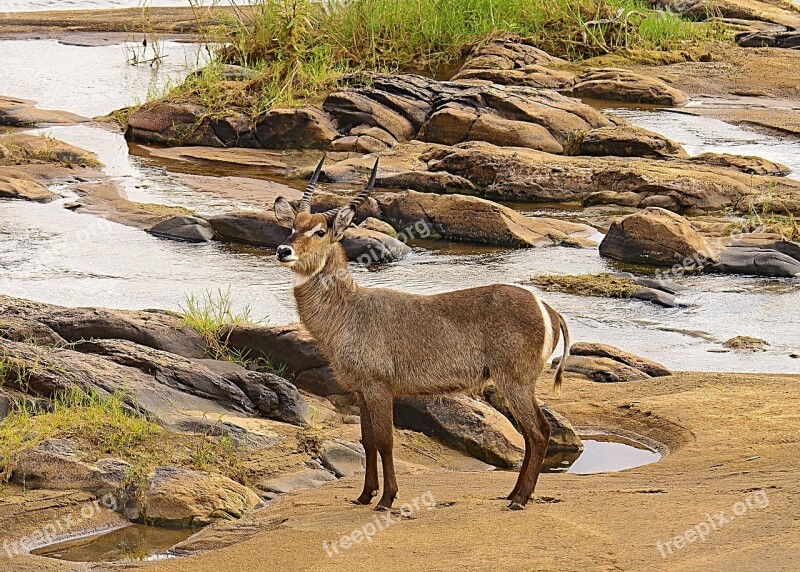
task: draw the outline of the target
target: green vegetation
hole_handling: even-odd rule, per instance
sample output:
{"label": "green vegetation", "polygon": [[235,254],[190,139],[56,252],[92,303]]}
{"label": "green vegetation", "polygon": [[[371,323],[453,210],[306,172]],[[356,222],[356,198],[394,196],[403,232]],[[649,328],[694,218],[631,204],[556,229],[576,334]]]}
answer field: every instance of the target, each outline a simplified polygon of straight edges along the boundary
{"label": "green vegetation", "polygon": [[208,345],[210,356],[214,359],[243,363],[248,359],[246,353],[234,349],[228,346],[226,331],[230,325],[251,323],[251,310],[248,304],[242,310],[237,312],[234,308],[229,289],[224,290],[220,288],[216,292],[210,291],[204,291],[199,297],[194,294],[187,295],[181,308],[183,312],[183,325],[190,327],[202,335]]}
{"label": "green vegetation", "polygon": [[774,183],[758,206],[752,202],[749,207],[748,215],[740,231],[745,232],[759,232],[780,234],[789,240],[800,241],[800,223],[792,212],[784,205],[775,199]]}
{"label": "green vegetation", "polygon": [[[221,25],[204,26],[200,22],[201,36],[218,47],[214,63],[168,95],[173,99],[187,98],[204,105],[213,113],[237,108],[253,115],[277,105],[294,105],[317,98],[334,88],[346,75],[367,71],[434,73],[454,68],[473,47],[491,38],[511,34],[529,38],[533,44],[551,54],[575,60],[612,53],[621,50],[675,50],[721,36],[718,25],[687,21],[676,15],[653,10],[640,0],[260,0],[249,6],[233,4],[235,15]],[[242,81],[223,81],[223,63],[241,65],[256,71],[254,78]]]}
{"label": "green vegetation", "polygon": [[158,465],[171,465],[203,470],[214,470],[241,481],[243,473],[240,455],[229,439],[212,437],[209,433],[196,435],[167,433],[162,427],[133,411],[126,404],[122,393],[105,396],[85,392],[76,388],[54,396],[49,407],[43,409],[27,403],[17,404],[12,412],[0,422],[0,482],[7,481],[23,454],[45,440],[56,438],[74,440],[90,461],[105,457],[119,457],[132,464],[130,482],[136,482]]}
{"label": "green vegetation", "polygon": [[632,279],[614,277],[609,274],[603,273],[594,275],[590,274],[580,275],[544,275],[531,278],[530,282],[545,291],[552,291],[584,296],[619,298],[630,298],[640,287]]}

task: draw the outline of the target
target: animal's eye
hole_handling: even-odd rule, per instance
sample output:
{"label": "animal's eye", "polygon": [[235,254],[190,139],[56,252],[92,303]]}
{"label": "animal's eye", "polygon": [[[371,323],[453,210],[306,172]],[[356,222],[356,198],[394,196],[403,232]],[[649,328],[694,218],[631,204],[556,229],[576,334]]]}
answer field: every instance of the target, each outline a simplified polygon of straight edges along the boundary
{"label": "animal's eye", "polygon": [[324,230],[319,230],[314,234],[319,237],[324,237],[326,233]]}

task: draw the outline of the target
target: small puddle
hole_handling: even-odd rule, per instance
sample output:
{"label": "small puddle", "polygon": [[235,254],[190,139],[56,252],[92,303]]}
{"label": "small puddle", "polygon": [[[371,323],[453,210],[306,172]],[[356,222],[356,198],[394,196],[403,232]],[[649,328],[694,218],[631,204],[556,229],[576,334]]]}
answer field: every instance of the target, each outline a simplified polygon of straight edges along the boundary
{"label": "small puddle", "polygon": [[661,459],[662,454],[637,441],[616,435],[594,434],[583,438],[584,450],[579,453],[568,453],[546,457],[542,472],[555,473],[590,474],[609,472],[617,472],[653,463]]}
{"label": "small puddle", "polygon": [[74,562],[124,562],[157,560],[170,557],[167,550],[188,538],[196,531],[192,529],[169,529],[135,524],[105,533],[69,540],[34,550],[32,554],[45,557]]}

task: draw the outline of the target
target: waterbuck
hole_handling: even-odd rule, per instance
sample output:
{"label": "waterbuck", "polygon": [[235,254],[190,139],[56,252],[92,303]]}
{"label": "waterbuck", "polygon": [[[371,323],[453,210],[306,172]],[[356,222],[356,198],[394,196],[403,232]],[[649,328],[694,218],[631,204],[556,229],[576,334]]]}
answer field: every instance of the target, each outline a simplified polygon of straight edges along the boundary
{"label": "waterbuck", "polygon": [[555,374],[555,389],[559,390],[569,347],[569,334],[564,318],[530,291],[513,285],[492,285],[432,295],[420,295],[382,288],[359,287],[349,273],[345,253],[340,243],[358,208],[366,201],[374,185],[378,165],[377,160],[367,187],[348,205],[312,215],[311,201],[324,160],[323,156],[296,210],[284,197],[277,198],[273,207],[279,224],[293,229],[289,237],[276,249],[279,262],[293,270],[293,291],[301,321],[317,342],[330,364],[339,385],[353,393],[358,400],[366,465],[363,493],[354,501],[367,506],[379,491],[377,456],[380,452],[383,468],[383,494],[375,510],[390,510],[398,491],[393,463],[393,398],[400,396],[445,394],[476,389],[491,380],[504,395],[525,439],[525,455],[517,481],[508,497],[510,509],[523,509],[534,490],[548,445],[550,425],[534,398],[535,382],[549,356],[554,352],[563,331],[565,352]]}

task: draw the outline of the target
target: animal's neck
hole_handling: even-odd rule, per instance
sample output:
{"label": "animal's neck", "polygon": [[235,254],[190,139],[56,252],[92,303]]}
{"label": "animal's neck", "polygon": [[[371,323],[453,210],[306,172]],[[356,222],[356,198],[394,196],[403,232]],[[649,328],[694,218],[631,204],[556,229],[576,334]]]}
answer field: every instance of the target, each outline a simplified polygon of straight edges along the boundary
{"label": "animal's neck", "polygon": [[304,276],[295,283],[294,294],[298,310],[302,323],[317,340],[323,343],[331,334],[340,329],[348,308],[358,294],[359,288],[350,274],[343,249],[339,245],[336,250],[327,258],[320,271],[310,276]]}

